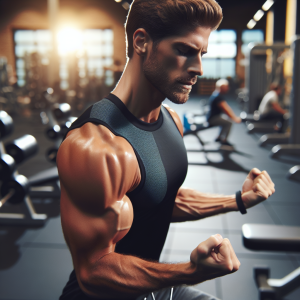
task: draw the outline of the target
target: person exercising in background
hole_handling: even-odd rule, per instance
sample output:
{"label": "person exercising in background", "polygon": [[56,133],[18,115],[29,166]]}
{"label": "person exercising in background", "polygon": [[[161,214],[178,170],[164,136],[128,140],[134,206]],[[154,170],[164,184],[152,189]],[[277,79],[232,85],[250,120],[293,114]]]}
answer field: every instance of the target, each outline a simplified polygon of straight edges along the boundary
{"label": "person exercising in background", "polygon": [[170,223],[195,220],[231,211],[242,212],[266,199],[274,193],[274,185],[267,172],[252,168],[239,192],[228,196],[207,194],[188,188],[181,187],[187,172],[187,155],[183,140],[183,128],[177,113],[162,103],[166,97],[176,104],[185,103],[198,76],[203,74],[202,65],[202,55],[206,52],[211,31],[217,28],[222,18],[221,7],[213,0],[134,0],[131,5],[125,26],[127,41],[128,61],[122,76],[113,92],[87,109],[72,125],[58,151],[57,162],[61,186],[61,219],[64,236],[71,253],[74,268],[60,298],[62,300],[110,299],[167,300],[212,300],[216,298],[189,286],[237,271],[240,264],[229,240],[218,234],[213,235],[192,250],[189,261],[176,264],[158,263],[165,242]]}
{"label": "person exercising in background", "polygon": [[227,103],[224,96],[229,90],[229,82],[225,79],[220,79],[216,82],[216,86],[215,90],[209,99],[209,103],[210,109],[207,115],[207,120],[210,125],[216,126],[220,126],[221,128],[219,135],[216,140],[217,141],[223,143],[221,144],[232,146],[227,140],[229,134],[232,126],[232,120],[236,123],[241,123],[241,118],[236,116],[231,108]]}
{"label": "person exercising in background", "polygon": [[276,124],[276,128],[280,131],[284,131],[286,120],[284,116],[288,111],[282,108],[279,103],[279,96],[281,93],[281,86],[273,82],[270,86],[270,90],[263,98],[260,104],[258,109],[260,116],[260,120],[277,120],[281,122],[281,127],[279,128]]}

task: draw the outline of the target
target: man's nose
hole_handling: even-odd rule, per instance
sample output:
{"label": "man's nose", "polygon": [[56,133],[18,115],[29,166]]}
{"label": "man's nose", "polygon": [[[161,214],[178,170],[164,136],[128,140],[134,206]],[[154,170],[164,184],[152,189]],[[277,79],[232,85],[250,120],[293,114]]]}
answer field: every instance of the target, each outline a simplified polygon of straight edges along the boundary
{"label": "man's nose", "polygon": [[200,53],[199,55],[195,56],[190,62],[190,66],[188,68],[188,72],[191,74],[199,76],[201,76],[203,75],[202,58]]}

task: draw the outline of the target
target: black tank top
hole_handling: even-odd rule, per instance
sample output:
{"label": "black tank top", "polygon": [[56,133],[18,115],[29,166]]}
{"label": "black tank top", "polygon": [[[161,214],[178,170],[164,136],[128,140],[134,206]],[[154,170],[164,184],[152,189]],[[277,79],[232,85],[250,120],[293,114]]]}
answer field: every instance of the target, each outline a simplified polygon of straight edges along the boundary
{"label": "black tank top", "polygon": [[[114,134],[125,138],[131,145],[137,157],[141,173],[141,182],[135,190],[127,194],[133,205],[134,215],[133,223],[127,235],[116,244],[115,252],[128,255],[133,255],[145,259],[158,261],[167,235],[177,192],[184,180],[187,172],[187,156],[182,137],[171,115],[165,107],[161,105],[161,110],[157,121],[153,123],[146,123],[136,118],[127,108],[121,100],[111,93],[110,95],[90,107],[74,122],[69,130],[77,129],[88,122],[104,125]],[[75,272],[73,271],[60,299],[92,299],[81,292],[77,282]]]}

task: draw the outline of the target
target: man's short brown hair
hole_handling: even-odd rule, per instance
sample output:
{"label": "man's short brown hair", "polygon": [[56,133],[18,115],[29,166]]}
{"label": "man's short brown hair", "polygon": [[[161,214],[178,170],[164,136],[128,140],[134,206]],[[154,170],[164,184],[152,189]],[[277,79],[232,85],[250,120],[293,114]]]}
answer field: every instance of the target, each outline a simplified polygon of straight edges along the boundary
{"label": "man's short brown hair", "polygon": [[133,33],[139,28],[144,28],[150,36],[154,43],[159,41],[166,37],[180,34],[185,30],[192,30],[199,26],[208,27],[214,29],[218,27],[222,19],[222,10],[218,3],[214,0],[134,0],[130,8],[125,26],[126,33],[127,53],[128,58],[133,56]]}

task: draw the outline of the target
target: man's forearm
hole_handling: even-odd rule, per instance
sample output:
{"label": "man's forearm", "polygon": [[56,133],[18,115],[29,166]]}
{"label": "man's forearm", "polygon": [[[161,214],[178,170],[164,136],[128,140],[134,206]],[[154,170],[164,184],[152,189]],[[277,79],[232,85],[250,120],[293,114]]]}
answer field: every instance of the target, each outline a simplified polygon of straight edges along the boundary
{"label": "man's forearm", "polygon": [[82,268],[81,271],[77,270],[77,277],[82,290],[90,296],[94,296],[100,299],[123,299],[134,298],[147,293],[160,289],[177,285],[186,284],[192,285],[206,280],[204,275],[199,275],[194,264],[190,262],[186,263],[172,264],[166,264],[146,261],[136,257],[118,254],[113,252],[101,258],[97,264],[90,268]]}
{"label": "man's forearm", "polygon": [[191,220],[195,220],[215,215],[232,211],[238,211],[235,195],[231,195],[227,196],[203,193],[192,189],[186,188],[180,188],[177,194],[173,211],[172,218],[172,222],[181,222]]}

